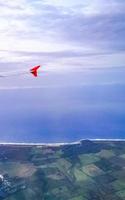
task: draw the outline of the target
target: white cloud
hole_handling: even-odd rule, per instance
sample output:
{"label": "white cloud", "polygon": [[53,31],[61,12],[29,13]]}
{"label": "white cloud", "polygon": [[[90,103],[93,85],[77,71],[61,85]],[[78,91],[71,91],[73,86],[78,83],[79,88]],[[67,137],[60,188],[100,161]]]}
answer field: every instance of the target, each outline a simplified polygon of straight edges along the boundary
{"label": "white cloud", "polygon": [[124,2],[122,0],[116,1],[118,0],[107,0],[109,1],[103,0],[76,0],[78,1],[74,0],[47,0],[44,2],[57,6],[61,6],[66,8],[70,8],[75,11],[77,12],[81,12],[86,15],[94,15],[98,14],[115,12],[115,13],[119,12],[124,11],[125,5],[124,7]]}
{"label": "white cloud", "polygon": [[106,14],[117,13],[121,12],[123,8],[123,4],[120,3],[120,0],[119,2],[114,0],[108,0],[110,1],[102,0],[94,0],[92,1],[87,1],[86,6],[82,8],[83,13],[87,15],[95,15]]}
{"label": "white cloud", "polygon": [[[119,48],[124,49],[124,43],[120,34],[124,35],[122,31],[122,22],[120,18],[115,21],[111,14],[116,15],[121,12],[125,5],[122,1],[110,0],[109,1],[103,0],[85,0],[84,2],[81,0],[76,1],[74,0],[64,1],[50,0],[43,1],[37,0],[36,1],[22,0],[13,1],[7,0],[8,1],[1,0],[0,5],[1,9],[0,16],[0,38],[1,62],[21,62],[22,60],[26,62],[34,62],[38,61],[47,64],[56,68],[60,65],[60,69],[67,68],[67,66],[72,68],[76,62],[78,66],[103,65],[115,65],[115,63],[122,65],[124,62],[123,54],[120,55]],[[39,56],[39,52],[64,52],[70,51],[77,51],[83,53],[83,57],[69,56],[58,57],[50,58],[50,55],[46,56]],[[94,56],[90,58],[90,56],[84,56],[85,53],[95,54],[108,52],[111,53],[115,48],[119,50],[110,56],[104,55]],[[38,56],[20,54],[21,50],[23,52],[34,52],[38,53]]]}

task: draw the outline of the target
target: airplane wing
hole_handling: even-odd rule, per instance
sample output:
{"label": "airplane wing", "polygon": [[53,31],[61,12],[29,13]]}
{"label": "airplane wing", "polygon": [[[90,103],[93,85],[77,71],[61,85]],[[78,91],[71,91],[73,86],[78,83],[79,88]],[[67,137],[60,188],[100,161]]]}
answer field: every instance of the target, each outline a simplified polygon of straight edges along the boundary
{"label": "airplane wing", "polygon": [[36,66],[31,69],[30,72],[31,74],[32,72],[33,76],[37,77],[38,75],[38,69],[40,68],[40,64],[39,66]]}
{"label": "airplane wing", "polygon": [[38,70],[40,67],[40,65],[36,66],[35,66],[28,71],[24,70],[26,71],[13,71],[9,73],[10,72],[2,72],[4,73],[0,74],[0,78],[2,78],[10,76],[16,76],[24,74],[30,73],[35,77],[39,76],[38,75]]}

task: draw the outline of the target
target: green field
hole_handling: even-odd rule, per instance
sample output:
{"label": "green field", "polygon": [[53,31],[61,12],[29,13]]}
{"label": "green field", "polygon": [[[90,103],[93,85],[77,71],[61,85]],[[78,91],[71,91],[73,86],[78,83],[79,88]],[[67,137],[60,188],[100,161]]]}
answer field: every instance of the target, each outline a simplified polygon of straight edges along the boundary
{"label": "green field", "polygon": [[125,200],[125,142],[101,141],[90,141],[86,140],[81,142],[77,144],[73,144],[58,146],[34,146],[30,145],[26,146],[18,145],[0,145],[0,200],[4,199],[7,200],[77,200]]}

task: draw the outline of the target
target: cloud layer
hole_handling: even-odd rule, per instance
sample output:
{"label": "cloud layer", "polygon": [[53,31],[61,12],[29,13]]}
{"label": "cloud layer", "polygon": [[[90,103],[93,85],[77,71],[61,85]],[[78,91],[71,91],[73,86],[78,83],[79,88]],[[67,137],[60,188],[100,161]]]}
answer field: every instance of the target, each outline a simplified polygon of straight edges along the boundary
{"label": "cloud layer", "polygon": [[28,0],[6,1],[1,0],[0,5],[1,10],[0,13],[0,35],[1,33],[0,42],[0,57],[1,63],[14,63],[16,68],[17,62],[28,64],[42,63],[50,68],[59,69],[68,68],[72,69],[75,65],[82,67],[109,66],[107,67],[116,66],[123,66],[125,62],[124,54],[125,50],[125,43],[124,39],[125,31],[125,26],[124,22],[125,18],[125,5],[124,1],[108,0],[110,1],[102,0],[85,0],[84,2],[81,0],[77,1],[71,0],[73,1],[42,0],[30,1]]}

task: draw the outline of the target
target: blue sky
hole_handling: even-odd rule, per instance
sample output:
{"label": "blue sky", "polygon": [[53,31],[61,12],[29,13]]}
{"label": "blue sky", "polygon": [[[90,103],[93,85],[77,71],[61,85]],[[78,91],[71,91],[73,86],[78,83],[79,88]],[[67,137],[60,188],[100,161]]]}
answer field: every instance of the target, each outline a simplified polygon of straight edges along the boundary
{"label": "blue sky", "polygon": [[125,2],[122,0],[83,0],[26,0],[7,1],[1,0],[0,3],[0,72],[10,72],[17,70],[25,70],[34,65],[41,64],[43,72],[41,71],[40,75],[36,80],[30,75],[9,77],[5,79],[0,80],[0,141],[7,141],[68,141],[89,137],[93,138],[97,137],[104,138],[104,137],[113,138],[124,137],[125,112],[124,107],[125,98],[124,93],[125,79],[125,41],[124,37],[125,33]]}

